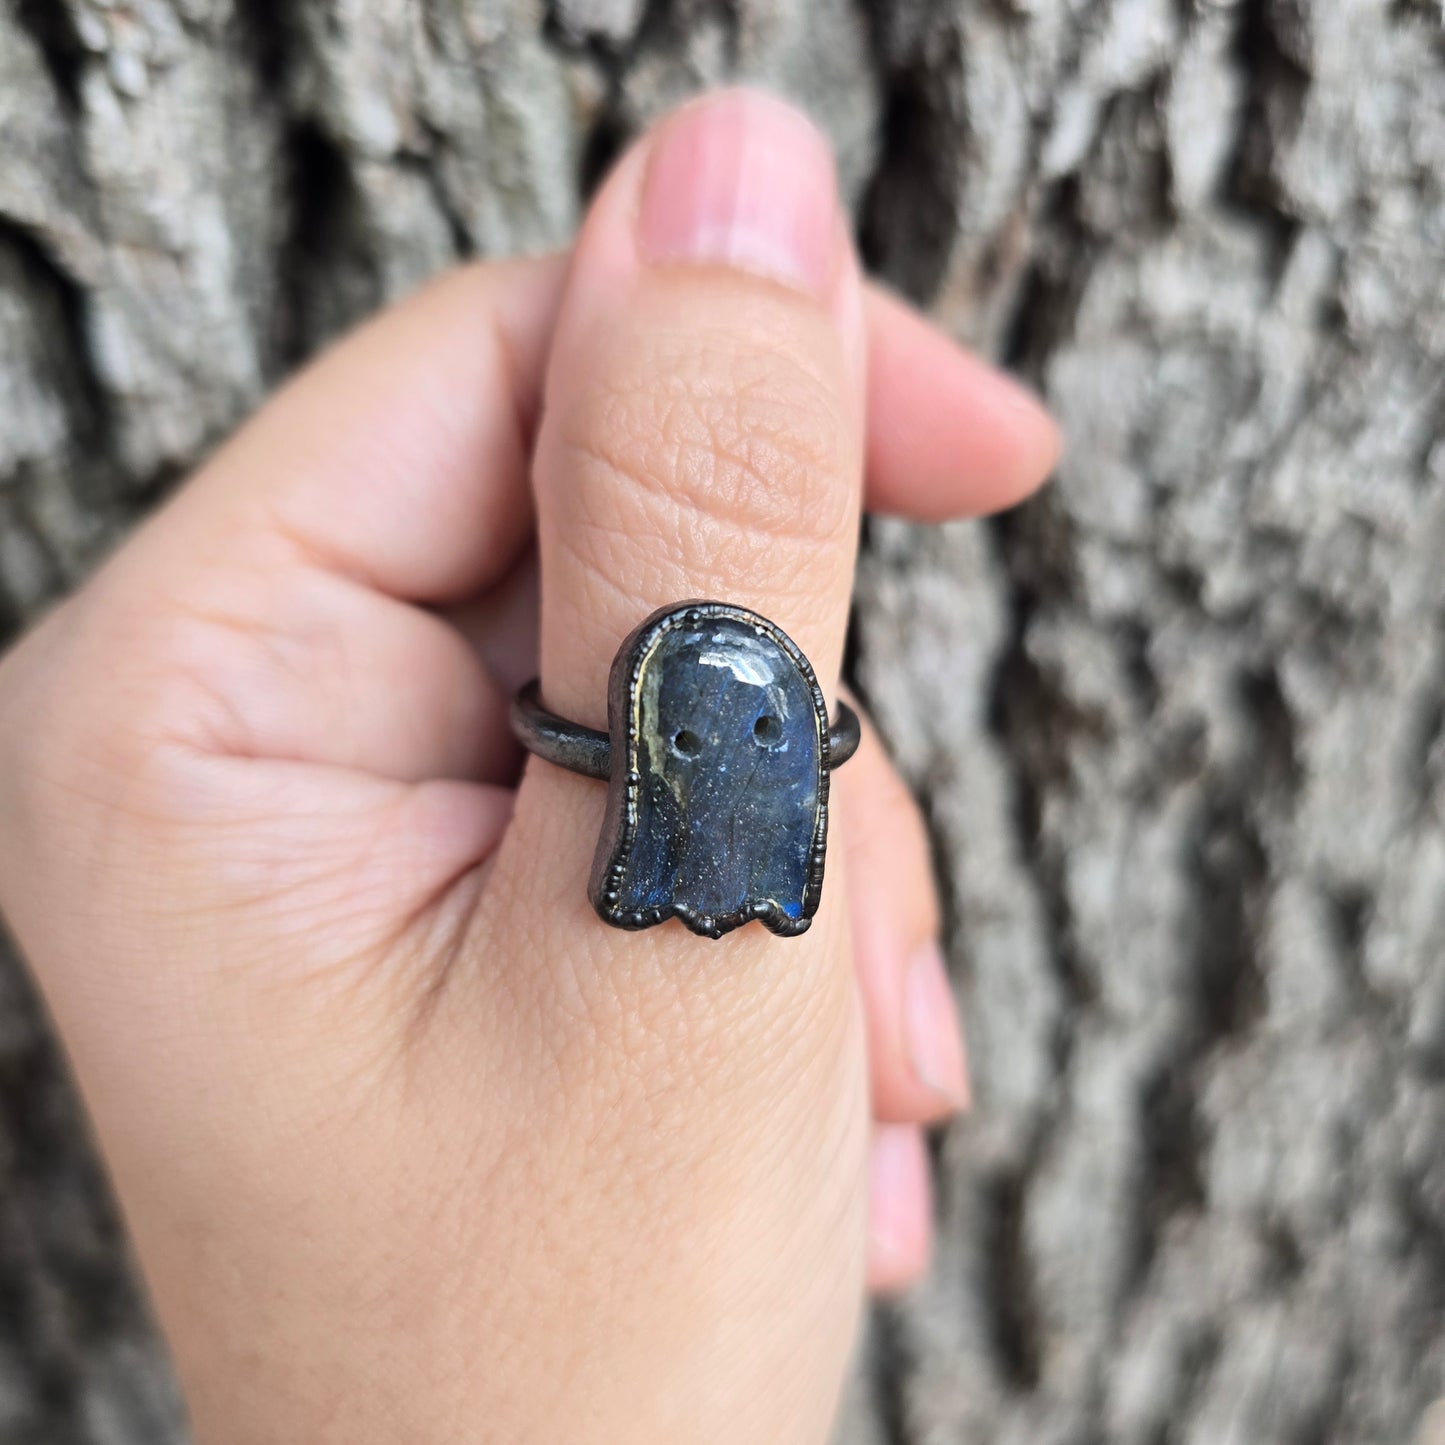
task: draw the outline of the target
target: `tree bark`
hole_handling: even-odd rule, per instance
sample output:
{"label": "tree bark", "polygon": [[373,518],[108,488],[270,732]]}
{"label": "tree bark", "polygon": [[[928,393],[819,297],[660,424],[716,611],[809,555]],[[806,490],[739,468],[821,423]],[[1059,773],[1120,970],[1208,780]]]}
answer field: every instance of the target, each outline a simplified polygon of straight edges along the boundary
{"label": "tree bark", "polygon": [[[11,633],[67,588],[294,365],[340,329],[460,256],[563,245],[596,175],[638,126],[699,85],[746,76],[799,98],[833,136],[868,262],[962,336],[1039,384],[1063,422],[1070,448],[1049,493],[1010,518],[927,531],[875,521],[866,539],[851,672],[930,816],[980,1102],[937,1150],[941,1244],[934,1278],[908,1302],[878,1313],[839,1435],[849,1444],[1424,1445],[1445,1374],[1445,444],[1445,37],[1436,0],[129,0],[0,0],[0,632]],[[181,1415],[59,1058],[23,974],[5,961],[0,988],[0,1441],[126,1445],[182,1440]]]}

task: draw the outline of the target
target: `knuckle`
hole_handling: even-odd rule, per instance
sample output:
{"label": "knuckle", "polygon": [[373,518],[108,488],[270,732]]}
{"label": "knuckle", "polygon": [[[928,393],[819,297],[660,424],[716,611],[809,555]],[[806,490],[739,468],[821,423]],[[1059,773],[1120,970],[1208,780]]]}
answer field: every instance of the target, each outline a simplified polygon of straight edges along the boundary
{"label": "knuckle", "polygon": [[842,540],[853,526],[858,461],[852,427],[836,383],[817,366],[783,347],[738,349],[735,339],[694,340],[685,353],[664,344],[654,347],[644,367],[600,378],[576,399],[559,426],[564,449],[576,460],[581,523],[595,531],[622,526],[704,547],[722,540],[746,550],[759,543],[790,553]]}
{"label": "knuckle", "polygon": [[[201,621],[161,587],[141,589],[97,578],[49,617],[0,665],[0,764],[25,817],[48,820],[79,805],[159,826],[163,818],[167,759],[192,751],[222,751],[221,740],[233,742],[248,719],[221,682],[226,669],[256,671],[255,659],[238,655],[243,636],[238,625],[227,639],[203,630]],[[65,811],[55,806],[57,796],[66,800]]]}

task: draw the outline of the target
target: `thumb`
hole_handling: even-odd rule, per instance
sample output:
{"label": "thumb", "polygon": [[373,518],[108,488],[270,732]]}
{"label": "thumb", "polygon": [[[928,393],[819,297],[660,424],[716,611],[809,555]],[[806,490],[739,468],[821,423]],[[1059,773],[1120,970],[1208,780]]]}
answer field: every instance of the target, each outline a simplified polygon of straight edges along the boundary
{"label": "thumb", "polygon": [[[606,727],[610,664],[622,640],[657,608],[700,597],[742,606],[770,619],[804,652],[833,708],[855,560],[862,467],[863,328],[861,291],[826,143],[800,115],[770,97],[737,91],[711,96],[675,114],[626,157],[598,196],[579,240],[559,317],[534,468],[542,581],[541,694],[549,709],[596,728]],[[483,907],[499,941],[523,935],[535,944],[508,981],[520,1026],[547,1033],[539,1067],[562,1075],[556,1107],[588,1118],[588,1210],[621,1205],[615,1224],[637,1251],[606,1273],[614,1291],[647,1290],[646,1303],[610,1296],[598,1307],[656,1321],[651,1358],[703,1368],[733,1396],[721,1412],[743,1439],[820,1438],[833,1404],[824,1383],[841,1377],[861,1295],[862,1167],[866,1141],[864,1057],[841,891],[842,847],[834,846],[814,927],[790,940],[750,923],[715,943],[670,922],[634,933],[607,926],[591,908],[587,887],[608,796],[602,785],[533,759]],[[718,803],[701,824],[721,868],[770,824],[740,823]]]}
{"label": "thumb", "polygon": [[782,623],[830,686],[837,672],[852,582],[861,484],[862,295],[837,200],[831,154],[813,127],[782,103],[751,92],[728,92],[693,105],[666,122],[655,140],[631,154],[598,200],[580,241],[552,360],[535,472],[543,576],[542,683],[551,706],[602,723],[608,665],[619,640],[653,608],[698,595],[744,604]]}

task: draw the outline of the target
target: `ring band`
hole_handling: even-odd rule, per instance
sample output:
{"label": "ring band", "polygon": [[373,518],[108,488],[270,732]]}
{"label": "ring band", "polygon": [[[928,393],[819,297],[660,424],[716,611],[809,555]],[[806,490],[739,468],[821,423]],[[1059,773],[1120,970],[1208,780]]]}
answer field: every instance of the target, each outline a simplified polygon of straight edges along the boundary
{"label": "ring band", "polygon": [[721,602],[689,601],[661,609],[644,620],[620,645],[610,671],[607,732],[574,723],[544,708],[536,679],[519,690],[511,706],[511,729],[526,749],[549,762],[609,784],[608,804],[591,875],[588,895],[602,920],[633,931],[677,918],[695,932],[714,939],[753,919],[783,937],[805,932],[820,901],[826,849],[829,772],[853,756],[860,740],[859,718],[840,701],[831,721],[812,667],[778,625],[752,611]]}

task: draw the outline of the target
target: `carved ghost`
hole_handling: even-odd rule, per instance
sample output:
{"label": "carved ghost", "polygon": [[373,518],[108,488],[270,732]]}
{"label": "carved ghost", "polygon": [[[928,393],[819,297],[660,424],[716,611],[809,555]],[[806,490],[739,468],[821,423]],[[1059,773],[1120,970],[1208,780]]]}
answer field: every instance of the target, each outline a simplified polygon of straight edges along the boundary
{"label": "carved ghost", "polygon": [[653,614],[623,642],[612,667],[608,703],[612,763],[607,813],[592,871],[590,898],[604,921],[626,928],[644,928],[676,916],[694,931],[714,938],[755,918],[776,934],[793,935],[807,930],[820,898],[827,828],[828,721],[825,701],[806,658],[779,628],[756,613],[721,603],[690,603]]}

